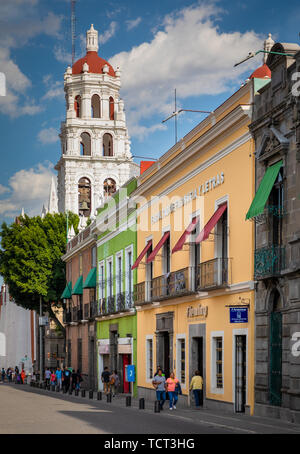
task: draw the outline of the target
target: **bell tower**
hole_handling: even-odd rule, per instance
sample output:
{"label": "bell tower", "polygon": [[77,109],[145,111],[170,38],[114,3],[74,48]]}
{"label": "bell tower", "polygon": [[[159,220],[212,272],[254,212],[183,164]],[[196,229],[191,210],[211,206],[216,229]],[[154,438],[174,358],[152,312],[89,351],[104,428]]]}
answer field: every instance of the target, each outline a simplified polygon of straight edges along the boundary
{"label": "bell tower", "polygon": [[98,55],[98,33],[92,24],[86,35],[86,56],[74,63],[73,67],[68,67],[64,75],[64,87],[66,102],[66,119],[61,125],[61,157],[55,168],[58,172],[58,206],[59,212],[72,211],[86,219],[95,215],[95,211],[105,198],[111,195],[130,178],[139,174],[139,167],[133,161],[130,149],[130,141],[127,128],[123,101],[120,97],[121,73],[119,68],[114,69],[110,64]]}

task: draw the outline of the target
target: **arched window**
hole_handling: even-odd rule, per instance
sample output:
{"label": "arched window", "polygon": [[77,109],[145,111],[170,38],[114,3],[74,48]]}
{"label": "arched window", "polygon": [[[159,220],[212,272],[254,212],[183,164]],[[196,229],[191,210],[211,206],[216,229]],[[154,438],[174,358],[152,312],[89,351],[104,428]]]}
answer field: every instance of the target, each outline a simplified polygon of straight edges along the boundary
{"label": "arched window", "polygon": [[75,97],[74,108],[76,113],[76,117],[79,118],[81,117],[81,99],[80,95],[79,95]]}
{"label": "arched window", "polygon": [[100,118],[101,116],[100,99],[100,97],[96,94],[95,93],[92,97],[91,102],[91,106],[92,112],[91,114],[92,118]]}
{"label": "arched window", "polygon": [[89,217],[91,213],[91,183],[89,179],[85,177],[84,177],[79,180],[78,189],[78,211],[79,215],[86,217]]}
{"label": "arched window", "polygon": [[91,156],[91,138],[89,134],[85,132],[81,134],[80,143],[80,155],[83,156]]}
{"label": "arched window", "polygon": [[107,178],[104,182],[103,186],[104,192],[104,196],[107,197],[111,196],[112,195],[116,192],[116,181],[111,178]]}
{"label": "arched window", "polygon": [[111,134],[106,133],[103,137],[103,156],[113,156],[113,139],[111,135]]}
{"label": "arched window", "polygon": [[114,116],[115,118],[114,111],[114,100],[111,96],[109,99],[109,116],[110,120],[114,120],[115,119]]}

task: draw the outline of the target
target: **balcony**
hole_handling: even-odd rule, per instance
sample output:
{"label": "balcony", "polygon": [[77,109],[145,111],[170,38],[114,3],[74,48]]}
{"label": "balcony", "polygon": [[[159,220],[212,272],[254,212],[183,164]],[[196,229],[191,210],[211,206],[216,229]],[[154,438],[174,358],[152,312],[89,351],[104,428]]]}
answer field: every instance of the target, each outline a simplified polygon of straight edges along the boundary
{"label": "balcony", "polygon": [[271,277],[275,277],[280,275],[281,271],[285,268],[285,246],[277,246],[271,245],[271,246],[259,249],[255,251],[255,261],[254,265],[255,269],[254,274],[256,280],[265,279]]}
{"label": "balcony", "polygon": [[152,280],[151,291],[151,301],[158,301],[162,299],[172,298],[189,294],[193,291],[190,284],[190,268],[186,268],[175,272],[170,273],[166,275],[155,278]]}
{"label": "balcony", "polygon": [[126,311],[131,309],[133,306],[133,296],[132,292],[125,292],[117,294],[116,299],[116,308],[118,312]]}
{"label": "balcony", "polygon": [[115,296],[109,296],[107,299],[107,312],[108,314],[112,314],[116,312],[115,305]]}
{"label": "balcony", "polygon": [[195,283],[195,273],[194,268],[187,268],[152,279],[152,282],[144,282],[140,283],[135,286],[134,299],[136,305],[178,297],[194,293]]}
{"label": "balcony", "polygon": [[196,289],[199,291],[205,291],[218,289],[228,287],[231,282],[231,274],[230,259],[226,258],[215,258],[215,259],[202,263],[198,267],[196,278]]}

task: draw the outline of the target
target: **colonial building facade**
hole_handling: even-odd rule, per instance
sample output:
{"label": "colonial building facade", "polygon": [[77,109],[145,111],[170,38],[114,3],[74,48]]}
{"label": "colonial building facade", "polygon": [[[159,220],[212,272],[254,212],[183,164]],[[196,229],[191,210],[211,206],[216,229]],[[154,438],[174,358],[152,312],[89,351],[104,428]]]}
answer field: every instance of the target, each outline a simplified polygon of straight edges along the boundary
{"label": "colonial building facade", "polygon": [[167,377],[173,369],[182,385],[183,397],[182,401],[189,402],[189,383],[195,371],[199,370],[204,379],[204,405],[215,410],[221,409],[230,412],[254,412],[254,284],[253,277],[254,225],[245,221],[244,211],[254,196],[254,143],[248,129],[251,120],[253,100],[257,89],[269,81],[270,75],[268,68],[260,68],[259,72],[253,74],[247,83],[140,176],[134,196],[143,197],[144,201],[137,199],[138,257],[135,265],[138,270],[136,298],[138,337],[138,396],[154,399],[152,380],[158,366],[162,367]]}
{"label": "colonial building facade", "polygon": [[131,206],[129,201],[130,195],[136,188],[137,182],[134,177],[120,188],[107,203],[100,208],[96,223],[96,230],[98,234],[97,245],[98,271],[98,299],[99,309],[97,319],[98,375],[98,389],[103,390],[101,375],[106,366],[112,371],[117,370],[120,380],[120,392],[137,395],[137,389],[136,378],[132,383],[128,379],[128,366],[134,366],[137,373],[137,319],[133,293],[136,282],[136,269],[132,269],[136,257],[137,247],[136,216],[135,205]]}
{"label": "colonial building facade", "polygon": [[300,72],[300,47],[296,44],[284,44],[276,43],[270,51],[285,55],[270,54],[266,63],[272,72],[272,81],[259,91],[259,96],[255,97],[253,123],[249,126],[256,143],[256,195],[246,217],[255,221],[256,238],[255,255],[255,280],[256,296],[255,319],[256,331],[255,358],[255,410],[256,414],[280,417],[300,422],[300,194],[300,104],[293,76],[296,71]]}
{"label": "colonial building facade", "polygon": [[95,389],[97,381],[96,333],[96,325],[95,318],[98,312],[98,308],[96,294],[96,237],[94,231],[94,223],[93,223],[68,242],[66,254],[62,258],[66,263],[66,272],[67,284],[61,298],[64,302],[65,307],[64,316],[64,321],[66,328],[66,356],[65,365],[79,371],[82,375],[83,380],[82,387],[89,389]]}
{"label": "colonial building facade", "polygon": [[64,76],[64,86],[67,106],[66,119],[62,124],[60,137],[62,155],[56,166],[58,173],[58,209],[60,213],[69,211],[81,215],[85,220],[89,217],[95,217],[95,211],[105,198],[111,195],[131,177],[138,175],[139,169],[132,158],[123,102],[119,94],[121,84],[119,67],[115,71],[112,66],[98,55],[98,33],[93,26],[87,32],[86,56],[77,61],[72,68],[68,67]]}

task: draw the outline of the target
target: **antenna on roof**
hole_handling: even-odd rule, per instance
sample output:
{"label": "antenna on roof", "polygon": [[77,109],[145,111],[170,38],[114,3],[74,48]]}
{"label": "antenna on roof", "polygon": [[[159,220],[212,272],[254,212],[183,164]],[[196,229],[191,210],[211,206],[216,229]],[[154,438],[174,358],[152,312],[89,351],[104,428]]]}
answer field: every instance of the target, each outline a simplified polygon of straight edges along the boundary
{"label": "antenna on roof", "polygon": [[76,13],[75,9],[76,5],[76,0],[71,0],[71,26],[72,46],[72,66],[73,66],[75,62],[76,52],[75,43],[76,45]]}
{"label": "antenna on roof", "polygon": [[175,109],[173,113],[168,117],[164,120],[161,122],[164,123],[173,118],[174,116],[175,118],[175,144],[177,143],[178,139],[177,135],[177,131],[178,125],[177,127],[178,115],[182,112],[189,112],[198,113],[209,114],[213,113],[212,111],[196,110],[185,109],[181,109],[177,110],[177,91],[175,88]]}

